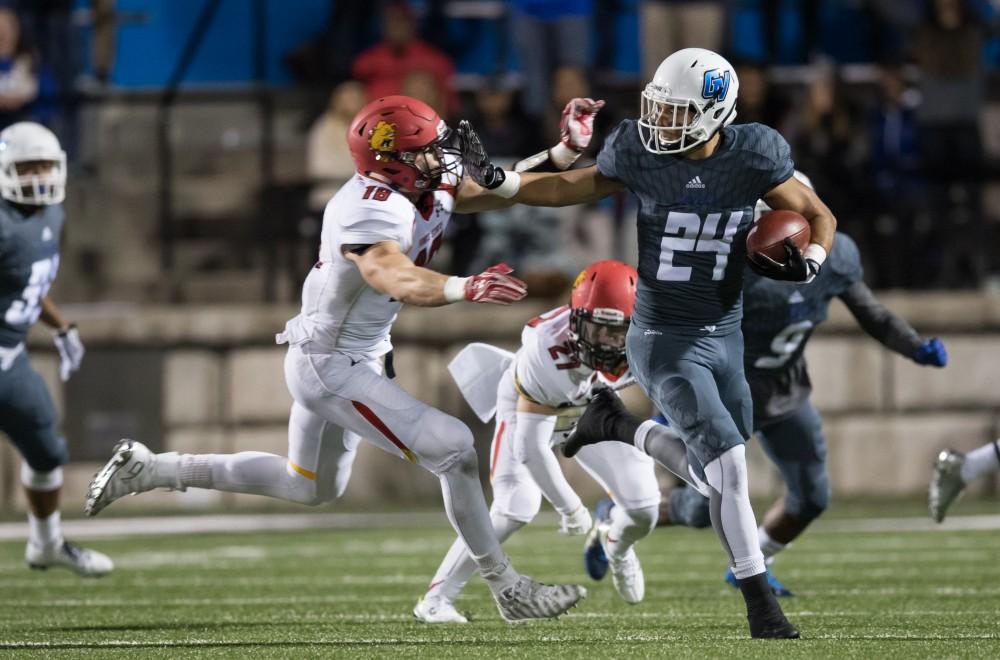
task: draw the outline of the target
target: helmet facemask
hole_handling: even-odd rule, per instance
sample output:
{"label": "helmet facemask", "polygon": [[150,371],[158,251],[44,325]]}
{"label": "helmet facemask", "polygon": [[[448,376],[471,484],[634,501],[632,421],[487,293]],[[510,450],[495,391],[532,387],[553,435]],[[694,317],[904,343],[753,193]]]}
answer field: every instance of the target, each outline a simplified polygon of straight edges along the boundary
{"label": "helmet facemask", "polygon": [[648,151],[658,154],[672,154],[685,152],[707,141],[713,135],[705,127],[705,115],[711,112],[716,103],[715,98],[703,101],[701,106],[696,99],[670,98],[665,89],[650,82],[641,94],[641,113],[638,123],[641,141]]}
{"label": "helmet facemask", "polygon": [[446,175],[455,179],[455,185],[462,176],[461,159],[461,151],[457,134],[442,123],[439,136],[429,144],[416,150],[377,154],[377,158],[394,161],[412,169],[416,174],[413,185],[417,192],[439,189]]}
{"label": "helmet facemask", "polygon": [[629,323],[620,310],[600,308],[591,313],[583,309],[574,309],[572,313],[571,336],[575,343],[577,355],[582,363],[592,369],[617,376],[621,375],[627,368],[627,360],[625,344]]}
{"label": "helmet facemask", "polygon": [[11,202],[27,205],[40,206],[59,204],[65,199],[66,177],[66,158],[64,153],[56,160],[40,159],[15,161],[5,159],[0,156],[0,196]]}

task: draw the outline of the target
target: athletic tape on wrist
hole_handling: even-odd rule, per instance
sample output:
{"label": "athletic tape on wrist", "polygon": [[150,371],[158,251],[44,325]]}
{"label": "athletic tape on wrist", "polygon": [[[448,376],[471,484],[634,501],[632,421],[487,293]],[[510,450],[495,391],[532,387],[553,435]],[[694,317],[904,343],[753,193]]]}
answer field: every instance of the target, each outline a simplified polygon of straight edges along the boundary
{"label": "athletic tape on wrist", "polygon": [[465,294],[465,288],[466,282],[469,278],[464,277],[450,276],[444,284],[443,293],[445,300],[449,303],[453,303],[462,301],[466,299]]}
{"label": "athletic tape on wrist", "polygon": [[820,245],[816,243],[810,243],[810,244],[803,253],[803,257],[814,261],[821,266],[827,258],[827,251]]}
{"label": "athletic tape on wrist", "polygon": [[505,171],[505,180],[501,185],[491,191],[494,194],[507,199],[514,197],[520,189],[520,177],[517,172],[509,171]]}

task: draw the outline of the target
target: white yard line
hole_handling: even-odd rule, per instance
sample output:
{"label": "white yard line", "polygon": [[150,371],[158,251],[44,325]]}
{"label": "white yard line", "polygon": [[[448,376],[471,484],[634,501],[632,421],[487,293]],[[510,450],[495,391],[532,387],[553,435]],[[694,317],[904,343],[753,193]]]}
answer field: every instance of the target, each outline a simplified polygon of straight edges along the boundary
{"label": "white yard line", "polygon": [[[233,514],[93,519],[63,521],[65,536],[75,539],[85,539],[161,535],[185,535],[211,533],[229,533],[323,529],[400,528],[426,527],[446,528],[446,520],[443,512],[415,512],[409,513]],[[821,520],[814,527],[820,531],[845,532],[938,532],[1000,529],[1000,514],[987,515],[953,516],[940,525],[922,517]],[[0,541],[25,539],[27,532],[27,523],[0,523]],[[539,517],[538,523],[545,524],[544,515]]]}

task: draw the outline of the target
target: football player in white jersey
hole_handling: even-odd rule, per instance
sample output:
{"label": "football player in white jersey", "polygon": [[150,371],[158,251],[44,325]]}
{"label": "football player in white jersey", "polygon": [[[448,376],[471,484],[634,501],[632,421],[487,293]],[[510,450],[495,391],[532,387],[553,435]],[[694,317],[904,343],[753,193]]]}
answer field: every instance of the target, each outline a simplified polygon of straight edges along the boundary
{"label": "football player in white jersey", "polygon": [[[451,130],[427,104],[409,97],[391,96],[372,101],[357,114],[346,136],[358,173],[338,191],[325,208],[319,260],[304,282],[301,313],[288,322],[277,342],[289,344],[284,376],[294,399],[289,422],[289,456],[258,452],[206,455],[154,453],[138,442],[123,439],[91,484],[85,511],[92,516],[123,495],[159,488],[184,489],[191,487],[264,495],[312,505],[333,500],[344,492],[361,437],[390,453],[428,469],[440,478],[447,515],[490,587],[502,617],[509,621],[557,617],[586,595],[582,586],[541,584],[514,571],[493,530],[480,483],[472,433],[462,422],[416,399],[383,374],[382,358],[391,350],[390,330],[402,303],[433,307],[459,302],[510,304],[526,295],[524,283],[510,276],[510,268],[502,264],[472,277],[447,277],[424,267],[439,247],[451,213],[508,205],[462,177],[461,151]],[[567,165],[589,142],[593,117],[600,103],[574,99],[563,116],[564,143],[549,151],[553,163]]]}
{"label": "football player in white jersey", "polygon": [[[468,402],[485,422],[495,414],[496,426],[490,457],[493,500],[491,515],[495,532],[502,543],[536,516],[543,495],[561,516],[560,533],[572,535],[585,534],[592,528],[591,514],[566,480],[552,449],[568,437],[583,409],[598,389],[618,390],[634,382],[628,371],[624,342],[635,301],[637,275],[635,269],[619,261],[607,260],[592,264],[577,277],[569,305],[559,307],[528,322],[523,331],[521,348],[513,355],[484,344],[470,344],[448,365]],[[583,468],[610,494],[616,504],[611,521],[595,529],[609,561],[615,588],[627,603],[638,603],[644,596],[643,573],[633,545],[655,526],[658,512],[659,490],[652,459],[634,448],[617,443],[602,443],[584,448],[575,456]],[[413,612],[418,621],[466,623],[467,619],[454,608],[455,598],[475,571],[475,564],[461,538],[455,541]]]}

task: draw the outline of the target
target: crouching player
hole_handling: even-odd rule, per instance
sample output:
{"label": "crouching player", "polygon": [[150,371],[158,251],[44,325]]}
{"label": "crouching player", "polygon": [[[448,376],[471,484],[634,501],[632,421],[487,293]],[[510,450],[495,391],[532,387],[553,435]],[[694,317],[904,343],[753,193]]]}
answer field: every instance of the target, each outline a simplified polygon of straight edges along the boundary
{"label": "crouching player", "polygon": [[[485,422],[495,413],[496,427],[490,457],[493,503],[489,514],[501,543],[536,517],[543,495],[561,516],[560,532],[568,535],[585,534],[592,528],[591,515],[566,480],[552,449],[568,437],[584,405],[601,389],[618,390],[632,383],[625,354],[625,339],[634,305],[637,277],[636,270],[620,261],[597,261],[577,276],[570,303],[531,320],[523,330],[521,347],[514,356],[481,343],[467,346],[450,367],[466,398]],[[651,458],[619,443],[604,443],[583,448],[575,459],[610,494],[616,505],[611,519],[593,530],[607,557],[616,590],[627,603],[638,603],[644,596],[643,572],[633,546],[655,526],[660,496]],[[414,609],[414,617],[423,622],[467,622],[454,606],[455,599],[476,569],[463,539],[458,538],[448,552],[426,592]]]}
{"label": "crouching player", "polygon": [[47,292],[58,271],[60,238],[64,217],[62,203],[66,188],[66,156],[55,135],[41,124],[22,122],[11,125],[0,133],[0,311],[0,432],[7,434],[23,457],[20,475],[28,503],[29,537],[25,557],[31,568],[66,567],[83,576],[101,576],[111,571],[114,563],[106,556],[62,539],[59,498],[63,477],[61,466],[68,460],[66,440],[58,433],[56,409],[43,380],[31,366],[24,343],[31,326],[39,319],[57,332],[54,339],[60,355],[60,377],[64,382],[79,366],[85,351],[75,326],[66,324]]}

